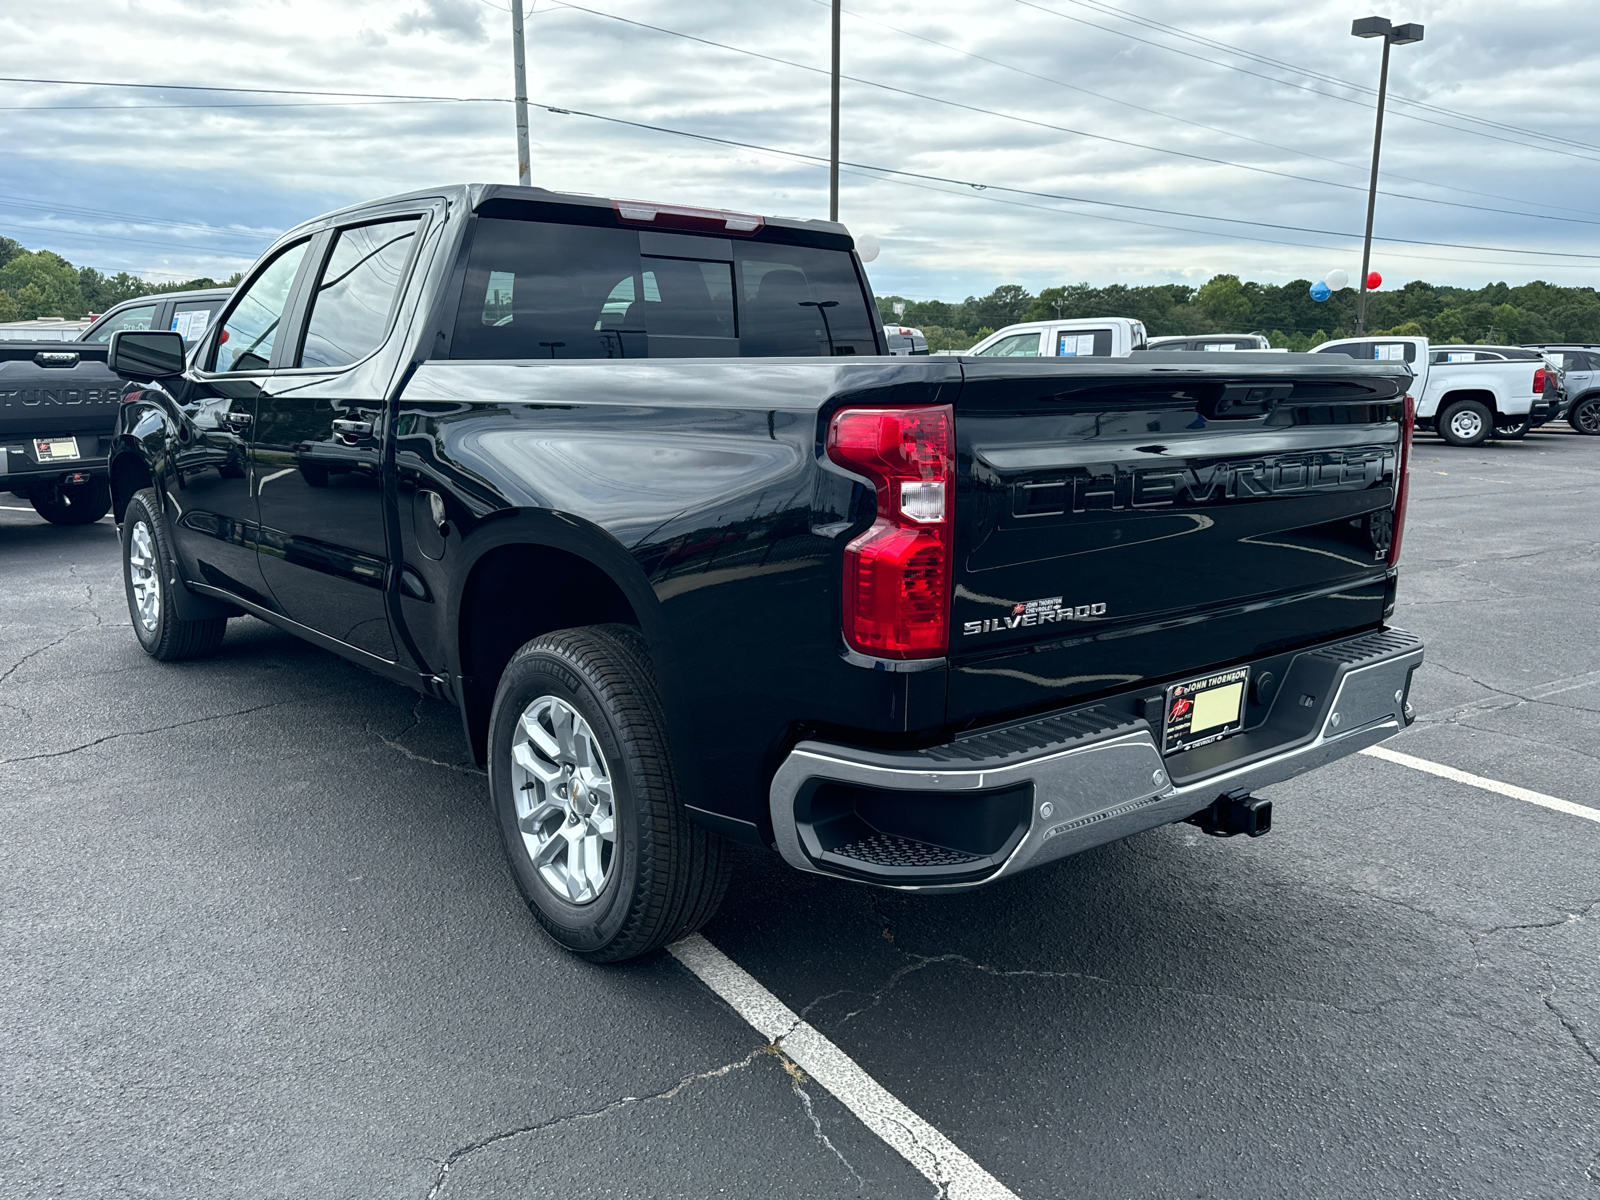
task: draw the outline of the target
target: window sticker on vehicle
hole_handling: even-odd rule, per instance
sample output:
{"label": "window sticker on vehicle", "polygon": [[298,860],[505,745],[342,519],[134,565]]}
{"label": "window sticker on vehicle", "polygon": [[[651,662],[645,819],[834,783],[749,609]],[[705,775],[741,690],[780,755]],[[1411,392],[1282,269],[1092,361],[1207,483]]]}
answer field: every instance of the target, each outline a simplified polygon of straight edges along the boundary
{"label": "window sticker on vehicle", "polygon": [[1249,668],[1240,668],[1173,685],[1167,689],[1163,736],[1163,753],[1168,754],[1205,745],[1240,731],[1243,727],[1244,700],[1249,678]]}
{"label": "window sticker on vehicle", "polygon": [[209,325],[211,313],[206,309],[196,309],[177,313],[173,318],[171,329],[177,331],[185,341],[197,340],[205,331]]}
{"label": "window sticker on vehicle", "polygon": [[1404,344],[1382,344],[1374,347],[1374,357],[1378,360],[1404,360]]}
{"label": "window sticker on vehicle", "polygon": [[1094,333],[1076,335],[1062,331],[1058,336],[1057,356],[1092,356],[1094,352]]}

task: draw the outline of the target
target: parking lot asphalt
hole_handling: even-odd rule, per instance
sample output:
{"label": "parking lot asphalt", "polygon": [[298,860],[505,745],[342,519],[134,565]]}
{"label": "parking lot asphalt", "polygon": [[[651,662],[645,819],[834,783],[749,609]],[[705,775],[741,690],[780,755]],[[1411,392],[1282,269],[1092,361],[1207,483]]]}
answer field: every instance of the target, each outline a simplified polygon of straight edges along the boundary
{"label": "parking lot asphalt", "polygon": [[[0,495],[0,953],[0,1195],[94,1197],[927,1197],[937,1190],[666,953],[612,969],[570,960],[548,944],[515,894],[453,712],[251,619],[235,620],[216,658],[171,666],[148,660],[129,631],[113,524],[57,529]],[[799,875],[770,854],[740,849],[729,899],[704,935],[1019,1197],[1576,1197],[1600,1192],[1600,825],[1363,755],[1278,787],[1270,836],[1218,840],[1172,825],[969,895],[926,899]],[[1390,748],[1585,805],[1600,798],[1600,442],[1558,430],[1466,451],[1418,439],[1397,622],[1428,641],[1412,697],[1420,718]]]}

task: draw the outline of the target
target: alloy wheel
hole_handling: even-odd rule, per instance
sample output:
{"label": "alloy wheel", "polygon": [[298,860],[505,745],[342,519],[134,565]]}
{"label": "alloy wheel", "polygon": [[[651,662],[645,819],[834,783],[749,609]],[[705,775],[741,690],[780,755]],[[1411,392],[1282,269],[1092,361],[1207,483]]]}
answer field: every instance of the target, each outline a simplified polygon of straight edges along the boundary
{"label": "alloy wheel", "polygon": [[1588,434],[1600,434],[1600,400],[1589,400],[1580,405],[1575,414],[1575,423],[1582,432]]}
{"label": "alloy wheel", "polygon": [[574,905],[595,901],[607,882],[615,859],[616,819],[612,777],[597,739],[582,715],[560,697],[540,695],[522,713],[513,739],[511,773],[518,827],[525,847],[543,883],[558,897]]}
{"label": "alloy wheel", "polygon": [[144,520],[136,520],[129,536],[128,561],[128,576],[140,623],[148,633],[156,632],[161,613],[161,595],[156,553],[150,528]]}

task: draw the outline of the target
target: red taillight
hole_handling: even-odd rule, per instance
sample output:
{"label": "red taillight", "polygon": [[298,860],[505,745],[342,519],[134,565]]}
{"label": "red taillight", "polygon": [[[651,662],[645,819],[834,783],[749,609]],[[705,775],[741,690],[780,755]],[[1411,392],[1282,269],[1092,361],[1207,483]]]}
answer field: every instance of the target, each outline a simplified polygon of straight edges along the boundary
{"label": "red taillight", "polygon": [[835,462],[870,479],[877,492],[877,516],[872,527],[848,544],[844,554],[843,593],[843,632],[848,645],[865,655],[901,659],[940,657],[947,652],[953,543],[953,409],[948,406],[843,409],[831,419],[826,450]]}
{"label": "red taillight", "polygon": [[1400,554],[1409,492],[1410,457],[1415,421],[1415,404],[1412,396],[1407,395],[1404,400],[1404,411],[1396,475],[1394,516],[1388,564],[1392,566],[1397,565]]}
{"label": "red taillight", "polygon": [[764,216],[738,213],[724,210],[613,199],[613,208],[620,220],[632,224],[645,224],[665,228],[677,228],[722,234],[752,235],[764,228]]}
{"label": "red taillight", "polygon": [[1534,375],[1532,390],[1536,395],[1545,392],[1547,373],[1546,368],[1537,368]]}

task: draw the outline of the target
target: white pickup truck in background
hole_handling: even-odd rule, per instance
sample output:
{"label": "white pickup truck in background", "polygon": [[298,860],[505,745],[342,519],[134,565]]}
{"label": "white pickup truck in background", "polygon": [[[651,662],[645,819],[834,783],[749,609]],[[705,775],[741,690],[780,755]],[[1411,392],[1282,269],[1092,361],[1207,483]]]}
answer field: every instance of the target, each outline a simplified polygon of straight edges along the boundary
{"label": "white pickup truck in background", "polygon": [[984,339],[965,353],[973,356],[996,357],[1124,357],[1135,351],[1144,349],[1148,340],[1143,323],[1129,318],[1111,317],[1029,322],[1007,326]]}
{"label": "white pickup truck in background", "polygon": [[1545,386],[1557,370],[1541,352],[1517,347],[1460,345],[1431,346],[1426,337],[1366,337],[1331,341],[1315,347],[1312,353],[1339,354],[1363,361],[1396,360],[1407,362],[1415,377],[1411,393],[1416,402],[1416,428],[1438,433],[1445,441],[1458,446],[1475,446],[1491,438],[1516,439],[1549,420],[1557,404],[1557,388]]}

